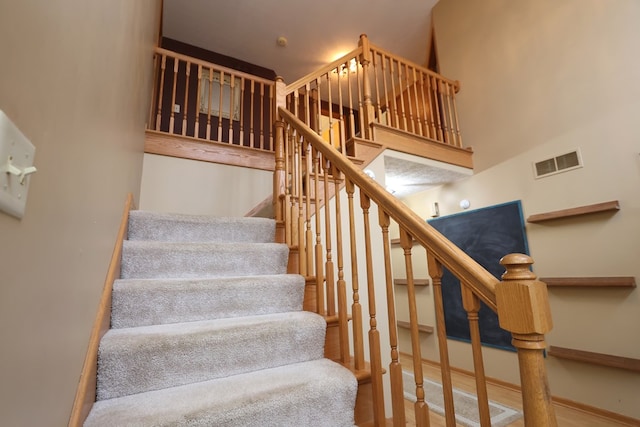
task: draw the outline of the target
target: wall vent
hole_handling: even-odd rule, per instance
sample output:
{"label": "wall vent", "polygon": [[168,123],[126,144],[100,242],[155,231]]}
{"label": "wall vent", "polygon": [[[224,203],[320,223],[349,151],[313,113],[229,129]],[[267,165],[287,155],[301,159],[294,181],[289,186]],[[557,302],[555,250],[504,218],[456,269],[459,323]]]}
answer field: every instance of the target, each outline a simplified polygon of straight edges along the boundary
{"label": "wall vent", "polygon": [[534,176],[536,178],[540,178],[583,167],[581,156],[579,150],[574,150],[574,151],[551,158],[536,162],[533,164]]}

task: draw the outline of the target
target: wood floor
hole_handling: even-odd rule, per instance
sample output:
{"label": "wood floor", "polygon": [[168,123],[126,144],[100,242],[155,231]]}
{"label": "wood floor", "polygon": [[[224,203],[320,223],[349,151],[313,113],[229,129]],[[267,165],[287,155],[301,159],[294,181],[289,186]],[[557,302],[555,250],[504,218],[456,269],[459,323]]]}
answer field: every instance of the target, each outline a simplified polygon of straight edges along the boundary
{"label": "wood floor", "polygon": [[[605,427],[638,426],[638,423],[626,423],[613,420],[557,403],[554,406],[558,425],[564,427]],[[488,384],[489,399],[513,408],[522,409],[521,396],[519,391],[500,385]],[[453,383],[456,388],[474,393],[475,387],[475,381],[472,376],[456,371],[452,372]],[[440,381],[440,373],[437,367],[423,362],[423,371],[425,376],[436,381]],[[405,400],[405,410],[407,426],[415,426],[413,403]],[[430,427],[445,427],[445,422],[443,417],[432,412],[431,417]],[[410,358],[405,355],[401,355],[400,361],[404,367],[410,367],[412,363]],[[524,420],[520,419],[508,425],[510,427],[524,427]]]}

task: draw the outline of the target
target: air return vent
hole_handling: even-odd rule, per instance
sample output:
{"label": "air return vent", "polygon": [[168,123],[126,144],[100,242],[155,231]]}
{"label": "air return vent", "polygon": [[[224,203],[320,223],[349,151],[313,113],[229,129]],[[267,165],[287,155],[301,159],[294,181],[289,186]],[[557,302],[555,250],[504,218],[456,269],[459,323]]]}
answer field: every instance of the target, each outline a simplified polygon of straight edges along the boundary
{"label": "air return vent", "polygon": [[534,163],[534,174],[535,178],[539,178],[583,167],[579,150],[575,150],[568,153],[551,158],[540,161]]}

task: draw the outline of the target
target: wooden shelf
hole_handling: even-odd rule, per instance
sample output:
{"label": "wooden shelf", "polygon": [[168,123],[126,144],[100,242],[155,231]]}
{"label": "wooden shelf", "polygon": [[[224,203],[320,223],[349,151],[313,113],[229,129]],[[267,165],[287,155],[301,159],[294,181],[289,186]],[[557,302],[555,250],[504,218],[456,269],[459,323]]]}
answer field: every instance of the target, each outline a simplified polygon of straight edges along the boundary
{"label": "wooden shelf", "polygon": [[[418,330],[425,333],[429,334],[433,334],[434,330],[434,326],[423,325],[419,324],[418,326]],[[400,328],[406,329],[410,329],[410,323],[406,321],[397,321],[397,326]]]}
{"label": "wooden shelf", "polygon": [[540,278],[539,280],[546,283],[548,287],[602,287],[600,288],[611,287],[635,288],[636,284],[635,277],[561,277],[553,278]]}
{"label": "wooden shelf", "polygon": [[[390,244],[393,246],[399,246],[401,245],[401,241],[400,238],[395,238],[390,240]],[[414,238],[412,241],[413,246],[414,245],[418,244],[418,243]]]}
{"label": "wooden shelf", "polygon": [[618,200],[590,205],[567,209],[532,215],[527,218],[527,222],[532,223],[537,223],[556,219],[572,217],[595,213],[612,211],[616,211],[620,209],[619,202]]}
{"label": "wooden shelf", "polygon": [[601,366],[618,368],[635,372],[640,372],[640,360],[636,359],[598,353],[579,350],[553,346],[550,346],[548,354],[555,357],[565,359],[584,362]]}
{"label": "wooden shelf", "polygon": [[[429,286],[430,284],[430,280],[428,279],[414,279],[414,286]],[[394,279],[394,285],[407,285],[407,279]]]}

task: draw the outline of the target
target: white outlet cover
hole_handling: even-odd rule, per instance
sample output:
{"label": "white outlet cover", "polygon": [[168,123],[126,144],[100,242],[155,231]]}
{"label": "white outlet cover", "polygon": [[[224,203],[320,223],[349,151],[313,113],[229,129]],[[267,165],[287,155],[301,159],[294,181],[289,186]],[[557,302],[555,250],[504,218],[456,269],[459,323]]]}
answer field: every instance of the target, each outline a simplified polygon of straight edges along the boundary
{"label": "white outlet cover", "polygon": [[[35,147],[14,124],[4,112],[0,109],[0,168],[10,160],[12,164],[20,169],[24,169],[33,165],[35,153]],[[22,184],[19,177],[2,171],[0,174],[0,210],[17,218],[21,219],[24,215],[31,176],[26,176]]]}

